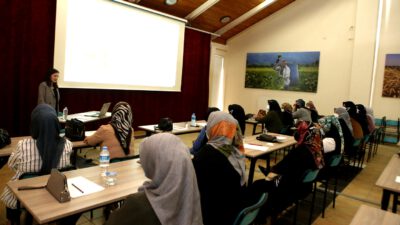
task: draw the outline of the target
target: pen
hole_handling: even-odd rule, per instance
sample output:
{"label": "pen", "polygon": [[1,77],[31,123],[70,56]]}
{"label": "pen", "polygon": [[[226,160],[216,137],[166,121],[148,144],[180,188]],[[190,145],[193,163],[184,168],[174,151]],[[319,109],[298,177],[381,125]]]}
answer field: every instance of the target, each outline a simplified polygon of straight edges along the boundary
{"label": "pen", "polygon": [[82,193],[84,193],[82,190],[72,183],[73,184],[70,184]]}

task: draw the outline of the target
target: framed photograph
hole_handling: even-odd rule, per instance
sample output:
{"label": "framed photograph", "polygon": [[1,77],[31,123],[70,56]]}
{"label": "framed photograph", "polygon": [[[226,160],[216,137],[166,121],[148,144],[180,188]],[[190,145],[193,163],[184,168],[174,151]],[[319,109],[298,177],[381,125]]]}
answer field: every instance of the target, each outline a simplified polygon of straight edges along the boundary
{"label": "framed photograph", "polygon": [[400,54],[386,54],[384,76],[382,94],[383,97],[385,97],[400,98]]}
{"label": "framed photograph", "polygon": [[320,52],[279,52],[275,53],[248,53],[246,63],[245,88],[256,88],[276,90],[298,91],[305,92],[317,92],[319,63],[320,59]]}

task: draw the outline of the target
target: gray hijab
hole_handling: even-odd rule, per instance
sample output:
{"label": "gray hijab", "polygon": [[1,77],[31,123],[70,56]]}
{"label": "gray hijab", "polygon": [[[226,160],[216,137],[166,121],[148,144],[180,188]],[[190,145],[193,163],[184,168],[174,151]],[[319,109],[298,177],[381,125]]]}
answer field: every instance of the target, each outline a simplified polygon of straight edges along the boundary
{"label": "gray hijab", "polygon": [[335,108],[334,111],[337,115],[338,113],[339,118],[343,119],[347,125],[347,126],[349,129],[352,135],[353,135],[353,130],[352,125],[350,120],[350,116],[345,107],[337,107],[339,108]]}
{"label": "gray hijab", "polygon": [[150,203],[162,225],[174,225],[178,224],[193,225],[203,224],[202,219],[200,200],[200,196],[197,183],[197,179],[191,159],[188,147],[184,145],[180,139],[174,135],[169,133],[159,133],[151,136],[142,142],[140,146],[140,160],[146,176],[151,181],[146,181],[139,189],[139,191],[144,191]]}

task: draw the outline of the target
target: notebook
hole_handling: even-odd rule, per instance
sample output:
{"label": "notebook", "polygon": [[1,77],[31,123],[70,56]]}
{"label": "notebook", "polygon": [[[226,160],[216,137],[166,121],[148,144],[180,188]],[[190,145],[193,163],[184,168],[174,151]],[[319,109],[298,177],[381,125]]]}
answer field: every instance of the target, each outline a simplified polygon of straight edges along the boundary
{"label": "notebook", "polygon": [[92,114],[88,114],[84,116],[98,117],[102,117],[105,116],[111,104],[111,102],[107,102],[109,103],[104,103],[102,106],[102,107],[100,111]]}

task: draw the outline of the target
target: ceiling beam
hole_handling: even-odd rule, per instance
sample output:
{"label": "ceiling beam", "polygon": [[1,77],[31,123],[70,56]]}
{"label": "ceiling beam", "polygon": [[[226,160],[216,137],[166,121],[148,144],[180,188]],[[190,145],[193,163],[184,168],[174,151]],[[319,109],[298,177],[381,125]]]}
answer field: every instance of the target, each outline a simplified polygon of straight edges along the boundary
{"label": "ceiling beam", "polygon": [[196,19],[194,18],[196,18],[205,11],[212,7],[214,5],[218,2],[220,1],[218,0],[208,0],[193,11],[184,18],[189,21]]}
{"label": "ceiling beam", "polygon": [[223,35],[223,34],[236,26],[246,20],[253,16],[262,10],[266,8],[270,5],[276,1],[277,0],[265,0],[265,1],[261,3],[252,9],[247,12],[236,19],[229,23],[225,26],[216,31],[215,34]]}

